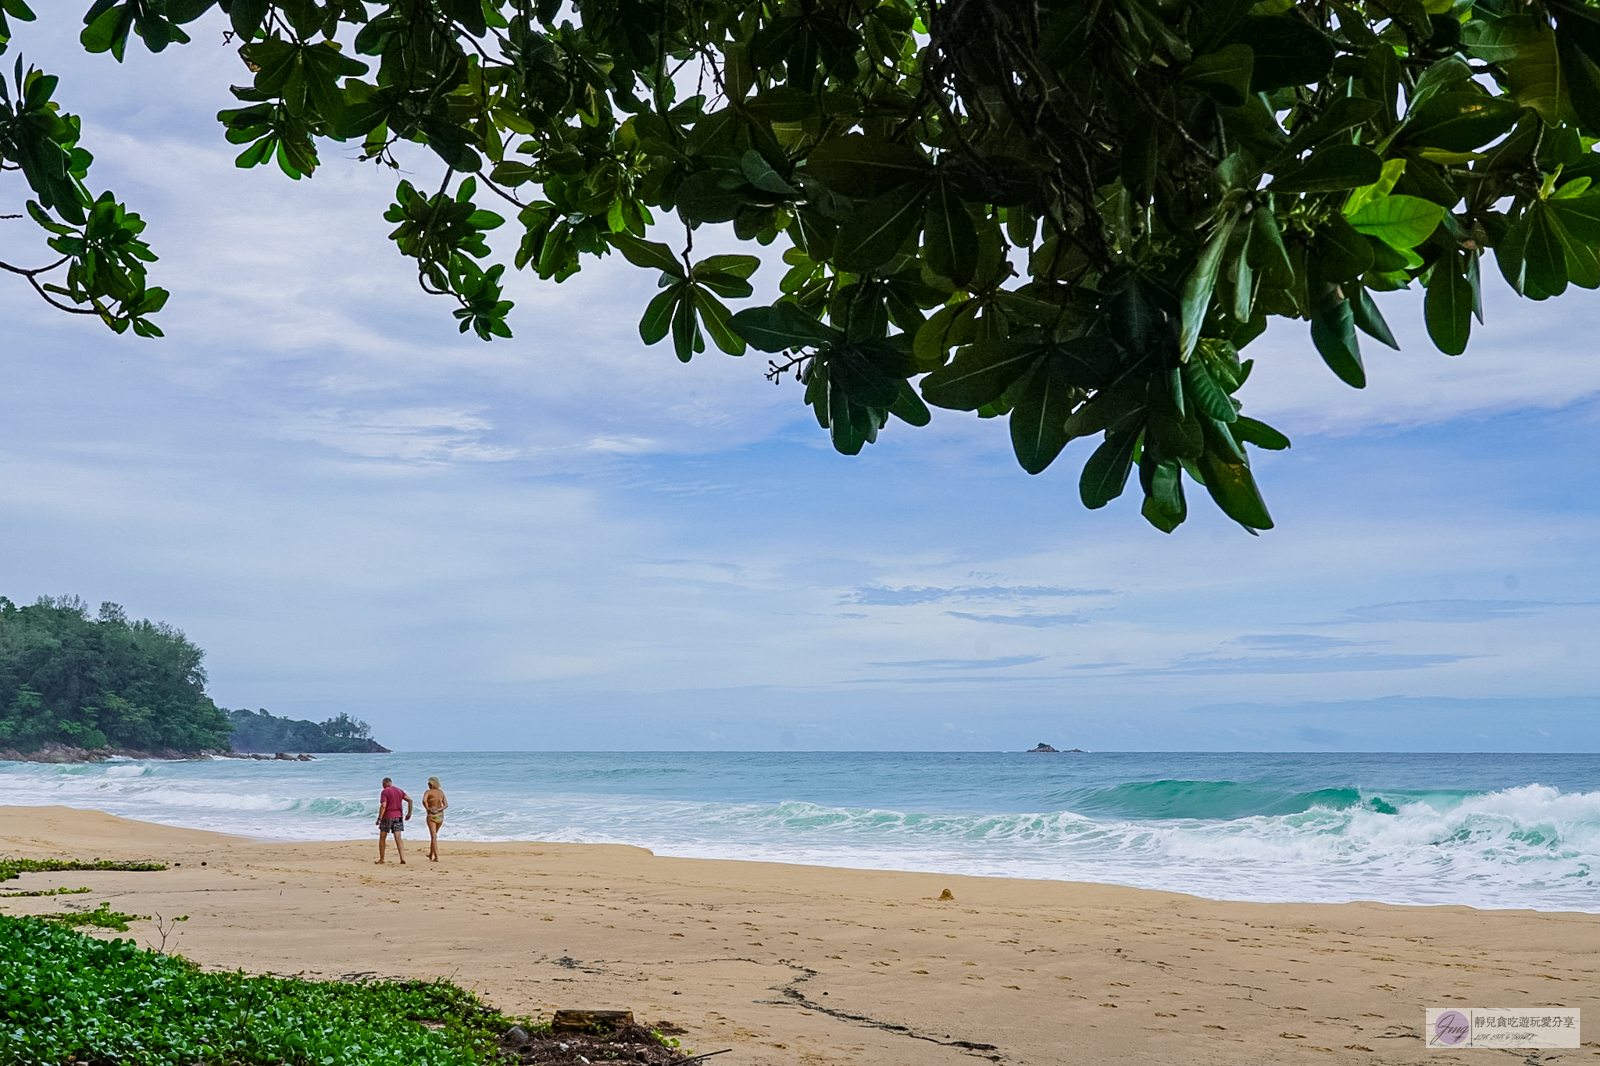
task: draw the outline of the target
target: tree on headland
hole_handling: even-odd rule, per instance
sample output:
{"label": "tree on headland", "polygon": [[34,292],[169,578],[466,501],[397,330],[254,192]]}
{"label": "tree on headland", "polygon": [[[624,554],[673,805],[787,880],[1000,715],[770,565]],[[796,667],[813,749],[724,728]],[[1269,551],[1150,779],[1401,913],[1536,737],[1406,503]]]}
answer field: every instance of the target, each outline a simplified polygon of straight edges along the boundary
{"label": "tree on headland", "polygon": [[[427,145],[438,169],[421,187],[402,179],[385,214],[423,289],[452,301],[462,333],[509,338],[505,269],[484,238],[514,217],[513,266],[559,283],[593,257],[617,254],[660,278],[638,330],[685,361],[706,350],[770,352],[769,377],[793,375],[837,450],[854,455],[895,417],[920,427],[934,405],[1007,420],[1019,464],[1038,474],[1075,438],[1100,438],[1081,469],[1080,496],[1093,509],[1120,495],[1137,467],[1145,519],[1169,533],[1187,517],[1187,482],[1252,532],[1273,525],[1250,469],[1248,448],[1285,449],[1285,435],[1243,414],[1235,395],[1253,365],[1240,354],[1274,316],[1307,321],[1311,343],[1342,382],[1366,384],[1359,335],[1397,346],[1371,293],[1419,287],[1426,330],[1441,352],[1460,355],[1481,312],[1485,250],[1515,293],[1537,300],[1600,284],[1600,152],[1600,9],[1581,0],[657,0],[273,0],[96,0],[84,17],[83,46],[121,58],[135,35],[153,52],[190,41],[186,27],[217,6],[248,74],[219,118],[243,168],[272,164],[294,180],[312,175],[332,143],[358,145],[362,159],[394,167],[402,143]],[[167,294],[146,286],[142,224],[110,195],[91,193],[77,120],[55,109],[56,80],[20,64],[0,111],[0,155],[34,190],[26,211],[46,230],[65,283],[14,265],[48,300],[145,335]],[[786,242],[779,300],[735,312],[725,301],[752,297],[755,255],[695,255],[695,235],[710,226],[762,245]],[[23,0],[3,0],[12,20],[32,18]]]}
{"label": "tree on headland", "polygon": [[118,605],[107,603],[92,618],[85,603],[76,597],[42,598],[32,606],[20,607],[0,596],[0,748],[29,752],[51,743],[87,749],[117,748],[151,752],[228,751],[231,723],[206,694],[202,651],[174,627],[145,620],[132,623]]}
{"label": "tree on headland", "polygon": [[370,740],[372,736],[370,725],[365,721],[353,719],[345,711],[318,724],[325,736],[351,740]]}

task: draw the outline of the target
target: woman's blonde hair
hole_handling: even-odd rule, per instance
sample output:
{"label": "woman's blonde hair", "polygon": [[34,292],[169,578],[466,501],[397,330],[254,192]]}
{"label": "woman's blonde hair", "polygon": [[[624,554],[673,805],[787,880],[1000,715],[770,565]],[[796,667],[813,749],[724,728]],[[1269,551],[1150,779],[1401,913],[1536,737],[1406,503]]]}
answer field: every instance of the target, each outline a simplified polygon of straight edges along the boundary
{"label": "woman's blonde hair", "polygon": [[435,789],[441,788],[441,787],[438,777],[429,777],[428,782],[429,787]]}

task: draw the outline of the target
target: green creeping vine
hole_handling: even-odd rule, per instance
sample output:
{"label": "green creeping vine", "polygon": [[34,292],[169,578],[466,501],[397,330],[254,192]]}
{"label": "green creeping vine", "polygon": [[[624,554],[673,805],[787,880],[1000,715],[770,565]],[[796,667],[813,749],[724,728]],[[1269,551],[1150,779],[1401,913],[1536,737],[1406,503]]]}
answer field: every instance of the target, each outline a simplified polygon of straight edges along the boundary
{"label": "green creeping vine", "polygon": [[485,1006],[472,994],[447,982],[318,982],[234,973],[204,973],[185,959],[139,949],[130,940],[98,940],[33,919],[0,917],[0,1061],[21,1066],[53,1066],[65,1062],[126,1062],[149,1066],[475,1066],[495,1061],[495,1039],[511,1022]]}
{"label": "green creeping vine", "polygon": [[85,861],[52,859],[40,860],[18,859],[0,859],[0,882],[16,879],[22,873],[76,871],[162,871],[168,868],[166,863],[148,861],[142,862],[102,860]]}
{"label": "green creeping vine", "polygon": [[[1359,389],[1367,376],[1359,335],[1397,346],[1372,293],[1421,288],[1421,318],[1439,350],[1460,355],[1481,312],[1486,253],[1514,293],[1537,301],[1600,282],[1600,6],[1588,0],[572,0],[95,0],[84,17],[83,46],[121,58],[132,33],[159,52],[215,5],[249,74],[219,118],[243,168],[273,163],[292,179],[314,174],[326,143],[358,143],[363,158],[395,167],[399,142],[427,145],[443,173],[432,192],[403,180],[386,216],[425,289],[453,300],[461,332],[509,337],[504,269],[484,237],[513,218],[510,264],[559,283],[592,258],[616,253],[660,279],[638,327],[647,344],[668,339],[682,361],[706,350],[773,352],[772,379],[792,372],[837,450],[854,455],[895,417],[920,427],[933,405],[1007,420],[1018,463],[1038,474],[1076,438],[1099,438],[1078,479],[1083,504],[1098,509],[1120,495],[1137,468],[1145,519],[1169,533],[1188,516],[1186,485],[1201,486],[1221,510],[1253,532],[1274,524],[1252,475],[1250,450],[1288,448],[1284,434],[1244,415],[1238,393],[1253,365],[1240,355],[1275,316],[1307,322],[1311,342],[1338,378]],[[144,289],[138,218],[87,192],[76,121],[50,103],[56,80],[21,68],[0,112],[0,159],[22,169],[38,200],[29,207],[69,266],[69,285],[39,290],[93,306],[112,326],[144,333],[165,292]],[[751,298],[755,255],[693,256],[693,233],[705,226],[763,245],[787,242],[777,302],[734,311],[724,301]],[[23,0],[0,0],[12,18],[32,18]]]}

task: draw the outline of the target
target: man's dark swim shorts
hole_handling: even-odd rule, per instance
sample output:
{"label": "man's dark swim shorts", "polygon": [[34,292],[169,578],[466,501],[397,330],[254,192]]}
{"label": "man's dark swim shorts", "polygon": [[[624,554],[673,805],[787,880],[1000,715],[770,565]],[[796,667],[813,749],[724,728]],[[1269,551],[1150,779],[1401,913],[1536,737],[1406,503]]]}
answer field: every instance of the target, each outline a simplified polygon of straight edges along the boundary
{"label": "man's dark swim shorts", "polygon": [[386,818],[379,821],[379,830],[380,834],[387,832],[398,834],[402,833],[404,818]]}

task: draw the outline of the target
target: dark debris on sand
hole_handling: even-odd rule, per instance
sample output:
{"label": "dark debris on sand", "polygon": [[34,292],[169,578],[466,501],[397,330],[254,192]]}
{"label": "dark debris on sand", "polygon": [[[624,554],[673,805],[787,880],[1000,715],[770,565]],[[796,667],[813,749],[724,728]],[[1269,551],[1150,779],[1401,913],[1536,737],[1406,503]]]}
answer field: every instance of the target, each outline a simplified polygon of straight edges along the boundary
{"label": "dark debris on sand", "polygon": [[[536,1032],[530,1033],[519,1026],[511,1028],[500,1042],[502,1057],[507,1063],[536,1064],[543,1066],[595,1066],[612,1063],[641,1063],[650,1066],[673,1066],[684,1062],[690,1057],[680,1049],[666,1046],[646,1026],[632,1025],[605,1034]],[[656,1032],[681,1031],[667,1026],[660,1026]],[[720,1057],[710,1061],[719,1063],[724,1060]]]}

